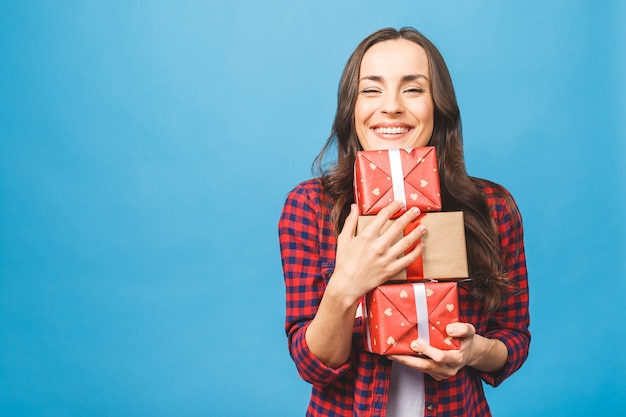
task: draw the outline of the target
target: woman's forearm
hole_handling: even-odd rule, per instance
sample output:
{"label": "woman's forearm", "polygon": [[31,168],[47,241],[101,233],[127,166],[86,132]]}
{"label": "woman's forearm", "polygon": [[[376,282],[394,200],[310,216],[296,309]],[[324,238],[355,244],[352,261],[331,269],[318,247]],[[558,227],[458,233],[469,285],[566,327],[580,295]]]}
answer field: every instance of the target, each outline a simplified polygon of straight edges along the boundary
{"label": "woman's forearm", "polygon": [[351,354],[354,322],[359,300],[344,295],[333,286],[331,279],[322,299],[315,317],[306,331],[306,342],[311,352],[326,365],[333,368],[337,368],[345,364]]}

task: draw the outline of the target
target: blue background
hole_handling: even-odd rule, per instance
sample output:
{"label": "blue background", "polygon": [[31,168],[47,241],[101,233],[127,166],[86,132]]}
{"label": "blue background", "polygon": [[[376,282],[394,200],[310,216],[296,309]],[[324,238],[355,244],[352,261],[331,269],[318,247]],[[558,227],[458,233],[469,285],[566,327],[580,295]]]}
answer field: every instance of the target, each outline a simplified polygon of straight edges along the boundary
{"label": "blue background", "polygon": [[310,387],[299,379],[287,352],[283,328],[284,296],[276,227],[286,192],[311,175],[309,166],[330,132],[339,77],[349,54],[363,37],[382,27],[415,26],[437,44],[450,67],[463,117],[467,165],[470,173],[502,183],[514,194],[524,216],[531,295],[533,343],[527,364],[499,388],[486,390],[496,416],[580,416],[609,414],[626,408],[625,314],[626,276],[625,224],[626,3],[618,1],[328,1],[133,1],[0,1],[0,416],[303,416]]}

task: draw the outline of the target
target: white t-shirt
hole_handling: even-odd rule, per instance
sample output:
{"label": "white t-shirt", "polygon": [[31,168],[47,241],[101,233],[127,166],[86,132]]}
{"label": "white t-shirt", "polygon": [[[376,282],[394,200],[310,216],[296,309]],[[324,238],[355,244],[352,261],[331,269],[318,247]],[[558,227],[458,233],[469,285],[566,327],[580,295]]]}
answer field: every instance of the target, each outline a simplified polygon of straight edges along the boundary
{"label": "white t-shirt", "polygon": [[393,360],[387,409],[386,414],[387,417],[423,417],[425,404],[424,383],[423,373]]}

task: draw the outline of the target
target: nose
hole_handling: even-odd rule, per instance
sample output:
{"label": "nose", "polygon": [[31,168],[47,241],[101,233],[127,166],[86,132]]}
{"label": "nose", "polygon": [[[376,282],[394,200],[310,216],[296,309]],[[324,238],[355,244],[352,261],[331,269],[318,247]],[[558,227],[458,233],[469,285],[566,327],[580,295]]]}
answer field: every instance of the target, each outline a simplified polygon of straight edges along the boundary
{"label": "nose", "polygon": [[383,104],[382,102],[381,110],[384,114],[393,115],[402,113],[402,106],[401,99],[397,93],[389,93],[385,94]]}

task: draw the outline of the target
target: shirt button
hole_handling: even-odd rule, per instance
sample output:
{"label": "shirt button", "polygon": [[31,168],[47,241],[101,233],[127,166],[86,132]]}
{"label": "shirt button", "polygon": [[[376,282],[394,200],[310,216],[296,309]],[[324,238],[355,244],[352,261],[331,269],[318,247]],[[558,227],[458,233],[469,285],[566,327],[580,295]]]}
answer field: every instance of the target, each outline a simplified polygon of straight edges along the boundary
{"label": "shirt button", "polygon": [[434,410],[434,406],[432,404],[428,404],[428,406],[426,407],[428,411],[432,411]]}

